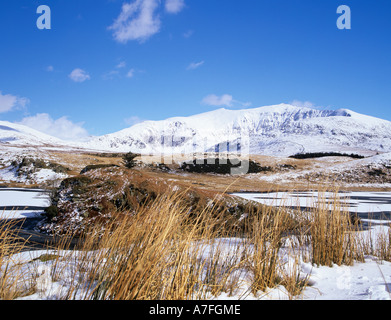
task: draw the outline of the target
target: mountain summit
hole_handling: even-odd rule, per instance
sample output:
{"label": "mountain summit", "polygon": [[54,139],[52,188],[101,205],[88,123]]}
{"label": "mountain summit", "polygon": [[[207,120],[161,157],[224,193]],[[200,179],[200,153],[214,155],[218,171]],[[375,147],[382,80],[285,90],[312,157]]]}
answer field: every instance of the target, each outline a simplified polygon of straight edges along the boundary
{"label": "mountain summit", "polygon": [[188,117],[176,117],[161,121],[146,121],[112,134],[91,138],[87,141],[70,143],[42,134],[26,127],[5,122],[0,122],[0,144],[19,145],[40,144],[45,145],[49,144],[56,145],[73,146],[104,151],[145,153],[149,154],[188,153],[211,151],[245,151],[244,146],[246,141],[249,153],[254,154],[285,156],[307,152],[353,152],[357,153],[372,152],[391,152],[391,122],[377,118],[360,114],[347,109],[333,110],[321,110],[294,106],[287,104],[270,106],[241,110],[220,109]]}
{"label": "mountain summit", "polygon": [[320,110],[302,107],[298,107],[287,104],[276,105],[244,110],[234,110],[220,109],[188,117],[176,117],[161,121],[147,121],[115,133],[93,138],[85,145],[89,147],[119,151],[129,151],[143,153],[185,153],[209,151],[217,151],[216,146],[233,145],[239,145],[244,138],[248,139],[250,154],[258,154],[287,156],[302,152],[357,152],[364,151],[387,152],[391,151],[391,122],[357,113],[348,109],[332,110]]}

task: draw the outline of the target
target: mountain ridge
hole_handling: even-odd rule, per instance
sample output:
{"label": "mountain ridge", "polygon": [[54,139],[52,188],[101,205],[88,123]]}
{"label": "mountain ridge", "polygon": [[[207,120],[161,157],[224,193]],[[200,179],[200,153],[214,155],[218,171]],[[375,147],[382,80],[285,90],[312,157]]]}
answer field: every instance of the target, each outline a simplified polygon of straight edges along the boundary
{"label": "mountain ridge", "polygon": [[391,152],[391,122],[382,119],[360,114],[348,109],[328,110],[321,110],[294,106],[285,104],[271,106],[241,110],[228,110],[223,108],[187,117],[175,117],[160,121],[147,121],[118,132],[91,139],[87,144],[88,146],[99,145],[111,150],[124,151],[129,150],[142,153],[185,153],[209,151],[215,151],[215,146],[227,143],[235,145],[242,134],[249,137],[249,153],[284,156],[302,152],[331,151],[351,151],[366,150],[376,152]]}
{"label": "mountain ridge", "polygon": [[159,121],[146,121],[114,133],[96,137],[92,137],[82,142],[67,142],[38,132],[30,128],[26,129],[27,137],[23,138],[23,126],[0,121],[0,143],[17,144],[39,144],[40,139],[44,144],[51,144],[114,152],[135,152],[144,154],[189,153],[211,151],[224,151],[224,144],[231,151],[243,152],[246,144],[248,153],[281,156],[286,156],[306,152],[391,152],[391,122],[386,120],[357,113],[349,109],[323,110],[295,106],[287,104],[274,105],[250,109],[237,110],[219,109],[186,117],[174,117]]}

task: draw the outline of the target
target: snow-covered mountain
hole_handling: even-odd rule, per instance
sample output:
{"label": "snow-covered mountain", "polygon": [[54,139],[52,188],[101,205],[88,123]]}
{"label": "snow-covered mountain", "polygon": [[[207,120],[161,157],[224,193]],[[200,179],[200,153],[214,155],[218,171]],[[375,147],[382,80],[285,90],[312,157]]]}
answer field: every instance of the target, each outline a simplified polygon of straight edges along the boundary
{"label": "snow-covered mountain", "polygon": [[231,151],[244,150],[245,143],[249,142],[249,152],[253,154],[278,155],[286,156],[301,152],[339,151],[348,152],[361,152],[366,151],[387,152],[391,151],[391,122],[357,113],[347,109],[335,110],[319,110],[294,106],[286,104],[243,110],[231,110],[221,109],[188,117],[178,117],[160,121],[147,121],[115,133],[93,138],[84,145],[90,148],[96,148],[115,151],[128,151],[144,153],[186,153],[223,150],[227,144]]}
{"label": "snow-covered mountain", "polygon": [[67,143],[52,136],[48,135],[36,130],[23,125],[13,123],[5,121],[0,121],[0,145],[21,146],[32,146],[55,145],[63,145]]}
{"label": "snow-covered mountain", "polygon": [[147,121],[118,132],[98,137],[93,137],[83,142],[66,142],[21,125],[0,121],[0,145],[61,145],[116,152],[135,152],[145,154],[180,153],[190,154],[195,152],[214,151],[225,151],[228,147],[230,151],[241,151],[256,154],[287,156],[302,152],[329,152],[333,151],[362,153],[366,151],[381,152],[391,152],[391,122],[357,113],[347,109],[335,110],[319,110],[294,106],[286,104],[243,110],[231,110],[221,109],[188,117],[176,117],[161,121]]}

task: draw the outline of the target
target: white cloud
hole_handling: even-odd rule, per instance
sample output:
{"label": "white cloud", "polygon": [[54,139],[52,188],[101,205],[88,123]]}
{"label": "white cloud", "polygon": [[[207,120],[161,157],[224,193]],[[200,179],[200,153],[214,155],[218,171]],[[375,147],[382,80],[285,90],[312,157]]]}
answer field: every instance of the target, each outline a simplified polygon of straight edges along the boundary
{"label": "white cloud", "polygon": [[194,31],[192,30],[188,30],[187,32],[183,33],[183,37],[186,38],[190,38],[194,33]]}
{"label": "white cloud", "polygon": [[126,66],[126,62],[125,61],[121,61],[116,67],[118,69],[125,68]]}
{"label": "white cloud", "polygon": [[113,31],[113,35],[115,40],[121,43],[126,43],[131,40],[138,40],[142,42],[146,40],[153,35],[159,32],[161,24],[160,18],[156,11],[161,0],[136,0],[131,3],[124,3],[119,16],[108,29]]}
{"label": "white cloud", "polygon": [[58,138],[65,140],[77,140],[88,136],[87,130],[83,128],[83,123],[74,123],[65,116],[55,120],[47,113],[41,113],[34,116],[26,117],[22,119],[23,120],[18,123],[29,127]]}
{"label": "white cloud", "polygon": [[133,68],[128,70],[129,71],[125,71],[126,69],[127,64],[125,61],[121,61],[121,62],[117,64],[114,69],[110,71],[104,74],[103,74],[102,78],[105,80],[111,80],[125,77],[129,78],[133,78],[136,72],[137,71]]}
{"label": "white cloud", "polygon": [[187,70],[194,70],[198,68],[204,64],[206,62],[202,61],[199,61],[201,62],[192,62],[187,68]]}
{"label": "white cloud", "polygon": [[323,110],[333,108],[330,106],[322,106],[316,105],[316,104],[309,101],[292,100],[294,101],[290,102],[291,105],[304,108],[308,108],[312,109]]}
{"label": "white cloud", "polygon": [[233,99],[233,95],[225,94],[221,96],[217,96],[217,95],[212,94],[207,96],[203,99],[201,103],[205,105],[214,106],[221,106],[230,107],[243,108],[251,106],[252,102],[243,102]]}
{"label": "white cloud", "polygon": [[293,100],[290,104],[294,106],[300,107],[311,108],[315,108],[315,106],[312,102],[308,101],[305,101]]}
{"label": "white cloud", "polygon": [[132,126],[136,124],[144,122],[144,120],[143,120],[137,116],[134,116],[124,119],[125,124],[129,126]]}
{"label": "white cloud", "polygon": [[232,96],[228,94],[225,94],[221,96],[217,96],[217,95],[212,94],[207,96],[202,100],[202,102],[203,104],[211,106],[223,106],[232,107],[234,101]]}
{"label": "white cloud", "polygon": [[51,72],[55,71],[54,70],[54,67],[51,65],[47,67],[46,70],[46,71]]}
{"label": "white cloud", "polygon": [[72,81],[77,82],[83,82],[91,79],[90,75],[85,71],[81,69],[77,68],[70,73],[69,77]]}
{"label": "white cloud", "polygon": [[185,7],[185,3],[184,0],[166,0],[165,5],[165,10],[169,13],[175,14],[180,12]]}
{"label": "white cloud", "polygon": [[132,78],[134,76],[135,70],[134,69],[130,69],[127,74],[126,77],[128,78]]}
{"label": "white cloud", "polygon": [[21,97],[19,97],[9,94],[3,95],[0,90],[0,113],[3,113],[18,109],[24,108],[29,102],[29,99]]}
{"label": "white cloud", "polygon": [[104,80],[112,80],[119,76],[119,71],[117,70],[112,70],[106,73],[102,76]]}

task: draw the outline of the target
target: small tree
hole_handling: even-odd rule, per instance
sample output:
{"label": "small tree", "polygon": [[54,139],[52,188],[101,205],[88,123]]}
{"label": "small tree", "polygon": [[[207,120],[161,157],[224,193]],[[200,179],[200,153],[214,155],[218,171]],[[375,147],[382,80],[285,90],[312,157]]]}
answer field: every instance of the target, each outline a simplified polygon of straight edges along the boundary
{"label": "small tree", "polygon": [[139,156],[139,154],[135,154],[131,152],[129,152],[123,156],[123,162],[125,166],[126,167],[130,169],[136,166],[136,163],[135,158]]}

